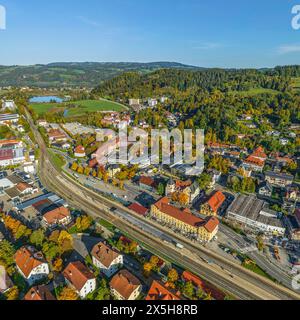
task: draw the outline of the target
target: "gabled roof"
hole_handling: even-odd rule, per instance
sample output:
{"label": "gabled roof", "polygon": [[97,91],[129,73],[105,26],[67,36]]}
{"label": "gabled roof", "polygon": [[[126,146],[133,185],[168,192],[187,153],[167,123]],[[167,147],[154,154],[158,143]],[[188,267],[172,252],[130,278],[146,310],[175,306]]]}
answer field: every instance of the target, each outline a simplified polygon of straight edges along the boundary
{"label": "gabled roof", "polygon": [[29,301],[38,301],[45,300],[43,301],[50,300],[56,300],[55,298],[50,291],[47,286],[38,286],[31,288],[27,293],[24,298],[24,300]]}
{"label": "gabled roof", "polygon": [[123,298],[128,299],[129,299],[131,295],[137,288],[141,286],[141,282],[133,275],[128,271],[125,269],[123,269],[114,276],[110,282],[110,287],[118,292]]}
{"label": "gabled roof", "polygon": [[251,155],[245,159],[244,162],[249,164],[253,164],[258,166],[263,167],[265,163],[265,161],[258,158],[254,156]]}
{"label": "gabled roof", "polygon": [[37,267],[46,262],[42,253],[37,251],[34,247],[28,246],[24,246],[17,251],[15,255],[15,262],[16,264],[25,276],[26,277],[28,277],[32,271],[33,270]]}
{"label": "gabled roof", "polygon": [[217,192],[213,194],[207,202],[207,203],[213,212],[217,212],[222,205],[223,203],[226,199],[225,195],[220,191],[217,191]]}
{"label": "gabled roof", "polygon": [[82,146],[80,145],[75,148],[74,152],[78,154],[85,154],[85,148]]}
{"label": "gabled roof", "polygon": [[155,182],[151,177],[143,176],[142,176],[139,181],[142,184],[147,185],[151,187],[154,187],[155,186]]}
{"label": "gabled roof", "polygon": [[190,272],[188,271],[184,271],[182,275],[183,280],[188,282],[190,281],[192,282],[194,286],[198,287],[202,287],[203,285],[203,281],[201,279]]}
{"label": "gabled roof", "polygon": [[78,261],[76,262],[72,262],[67,266],[63,272],[64,277],[74,286],[76,290],[80,291],[84,286],[88,280],[96,279],[94,275],[82,262]]}
{"label": "gabled roof", "polygon": [[120,253],[117,252],[108,247],[107,245],[102,242],[100,242],[94,246],[91,253],[93,257],[94,257],[100,262],[107,268],[109,268],[111,264],[114,260],[120,256]]}
{"label": "gabled roof", "polygon": [[24,190],[30,189],[33,187],[31,186],[27,183],[23,182],[17,184],[17,189],[21,192],[26,191]]}
{"label": "gabled roof", "polygon": [[127,208],[139,214],[145,216],[148,211],[148,209],[137,203],[133,203]]}
{"label": "gabled roof", "polygon": [[154,280],[152,283],[151,287],[145,300],[148,301],[152,300],[153,301],[158,301],[160,300],[165,301],[169,301],[180,300],[178,296],[170,292],[170,291],[157,281]]}
{"label": "gabled roof", "polygon": [[43,217],[47,222],[48,224],[52,224],[60,221],[66,218],[66,217],[70,217],[70,211],[68,208],[61,206],[63,207],[59,207],[47,212]]}
{"label": "gabled roof", "polygon": [[265,153],[264,148],[260,146],[261,147],[259,147],[253,151],[252,156],[255,157],[265,159],[267,159],[267,155]]}

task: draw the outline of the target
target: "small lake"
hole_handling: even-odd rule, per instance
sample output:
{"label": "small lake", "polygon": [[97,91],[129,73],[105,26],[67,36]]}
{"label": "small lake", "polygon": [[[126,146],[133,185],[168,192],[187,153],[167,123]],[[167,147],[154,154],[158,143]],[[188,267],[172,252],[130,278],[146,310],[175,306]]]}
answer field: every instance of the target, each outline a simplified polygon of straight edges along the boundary
{"label": "small lake", "polygon": [[62,98],[55,96],[34,96],[36,97],[32,97],[29,101],[29,103],[51,103],[53,102],[58,103],[62,103],[64,100]]}

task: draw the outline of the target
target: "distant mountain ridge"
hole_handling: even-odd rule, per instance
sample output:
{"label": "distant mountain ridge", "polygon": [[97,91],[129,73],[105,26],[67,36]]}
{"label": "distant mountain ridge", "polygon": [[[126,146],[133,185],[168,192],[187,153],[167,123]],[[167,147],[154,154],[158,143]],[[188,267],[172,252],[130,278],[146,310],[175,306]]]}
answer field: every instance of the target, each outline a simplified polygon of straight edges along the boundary
{"label": "distant mountain ridge", "polygon": [[40,64],[25,66],[18,65],[10,66],[0,66],[0,87],[14,86],[19,87],[24,87],[28,86],[33,87],[59,87],[63,86],[68,87],[86,87],[91,88],[97,86],[103,81],[108,80],[124,72],[137,71],[142,73],[146,73],[161,69],[203,70],[204,68],[173,62],[152,62],[148,63],[126,62],[53,62],[55,63],[44,64]]}

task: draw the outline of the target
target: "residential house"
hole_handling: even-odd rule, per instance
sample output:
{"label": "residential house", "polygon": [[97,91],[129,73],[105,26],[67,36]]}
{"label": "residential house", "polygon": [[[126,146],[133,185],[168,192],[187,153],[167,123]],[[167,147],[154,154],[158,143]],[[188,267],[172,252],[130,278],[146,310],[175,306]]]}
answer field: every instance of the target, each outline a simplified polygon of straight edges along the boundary
{"label": "residential house", "polygon": [[82,146],[81,145],[77,146],[74,150],[74,156],[77,158],[84,158],[86,155],[85,148]]}
{"label": "residential house", "polygon": [[37,251],[34,247],[30,246],[23,246],[16,252],[15,256],[15,260],[16,266],[21,275],[25,278],[30,285],[45,278],[49,275],[49,266],[42,253]]}
{"label": "residential house", "polygon": [[123,255],[112,249],[102,242],[100,242],[94,246],[91,253],[92,257],[93,264],[98,268],[99,268],[101,272],[105,274],[105,276],[109,278],[117,272],[123,265]]}
{"label": "residential house", "polygon": [[59,129],[51,129],[48,131],[48,135],[49,141],[51,144],[61,142],[66,142],[68,139],[67,135]]}
{"label": "residential house", "polygon": [[145,176],[141,176],[139,182],[140,187],[141,187],[150,191],[153,191],[155,187],[156,184],[155,183],[154,179],[150,177]]}
{"label": "residential house", "polygon": [[147,296],[145,300],[148,301],[175,301],[180,300],[180,297],[176,294],[174,294],[170,291],[163,285],[159,282],[155,280],[154,280],[148,292]]}
{"label": "residential house", "polygon": [[166,223],[169,227],[174,228],[182,232],[182,233],[191,235],[203,241],[208,242],[212,240],[216,235],[218,231],[219,223],[218,219],[215,217],[210,217],[206,219],[202,219],[192,214],[188,208],[182,210],[169,204],[169,199],[166,197],[161,199],[157,202],[151,207],[151,216],[157,220]]}
{"label": "residential house", "polygon": [[33,187],[34,186],[27,184],[29,183],[21,182],[19,183],[18,183],[16,187],[19,191],[21,195],[26,195],[35,193],[39,190],[38,189]]}
{"label": "residential house", "polygon": [[13,139],[9,139],[7,140],[0,140],[0,149],[13,149],[22,148],[23,146],[23,142],[20,140]]}
{"label": "residential house", "polygon": [[156,99],[150,99],[152,98],[148,99],[148,106],[152,108],[156,106],[157,106],[158,102]]}
{"label": "residential house", "polygon": [[56,300],[56,299],[51,292],[48,287],[48,286],[43,285],[41,286],[36,286],[31,288],[27,293],[24,298],[25,301],[52,301]]}
{"label": "residential house", "polygon": [[294,179],[294,178],[292,175],[283,173],[277,173],[272,171],[269,171],[265,172],[265,179],[272,185],[278,186],[281,187],[286,187],[292,184]]}
{"label": "residential house", "polygon": [[110,282],[110,287],[111,293],[114,298],[118,300],[135,300],[138,298],[142,291],[142,285],[140,281],[133,275],[128,271],[125,269],[119,271],[112,279]]}
{"label": "residential house", "polygon": [[266,181],[264,182],[259,186],[258,193],[263,196],[270,197],[271,197],[273,192],[273,188],[271,184]]}
{"label": "residential house", "polygon": [[211,195],[210,197],[201,207],[200,212],[201,214],[209,216],[217,216],[219,212],[219,210],[222,206],[224,202],[226,199],[225,195],[220,191],[218,191]]}
{"label": "residential house", "polygon": [[77,262],[72,262],[67,266],[63,272],[63,276],[64,276],[67,283],[69,285],[76,290],[77,293],[82,299],[87,298],[85,297],[96,289],[96,278],[92,272],[81,262],[79,261],[75,261]]}
{"label": "residential house", "polygon": [[46,227],[55,227],[59,225],[60,226],[66,226],[70,224],[72,220],[71,214],[69,209],[63,206],[59,207],[57,207],[47,212],[43,215],[43,221]]}
{"label": "residential house", "polygon": [[258,148],[254,150],[254,152],[245,159],[242,166],[246,169],[251,170],[258,172],[262,172],[263,168],[264,168],[267,157],[262,147],[258,147]]}
{"label": "residential house", "polygon": [[16,149],[0,149],[0,166],[4,167],[17,165],[22,163],[26,161],[25,160],[24,152],[23,148],[20,148]]}
{"label": "residential house", "polygon": [[140,99],[129,99],[129,105],[131,106],[136,105],[140,105]]}

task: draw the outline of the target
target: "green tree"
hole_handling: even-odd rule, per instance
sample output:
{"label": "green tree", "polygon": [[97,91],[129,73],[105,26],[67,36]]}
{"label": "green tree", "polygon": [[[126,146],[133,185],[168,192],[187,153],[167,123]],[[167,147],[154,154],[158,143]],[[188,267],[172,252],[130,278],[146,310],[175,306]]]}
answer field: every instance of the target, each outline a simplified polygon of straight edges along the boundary
{"label": "green tree", "polygon": [[44,230],[40,229],[39,230],[33,231],[33,232],[30,237],[30,243],[34,245],[35,246],[41,247],[45,238],[45,235]]}

